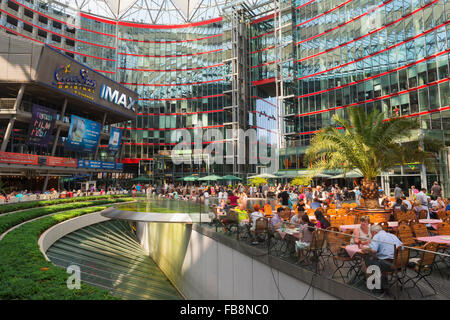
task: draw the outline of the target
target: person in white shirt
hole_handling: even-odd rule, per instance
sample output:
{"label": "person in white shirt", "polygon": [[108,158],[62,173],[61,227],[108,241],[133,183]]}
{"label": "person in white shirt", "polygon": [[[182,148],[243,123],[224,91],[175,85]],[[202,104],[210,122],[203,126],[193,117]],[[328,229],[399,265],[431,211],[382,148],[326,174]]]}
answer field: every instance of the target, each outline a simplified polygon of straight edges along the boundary
{"label": "person in white shirt", "polygon": [[260,206],[259,204],[255,204],[254,207],[254,212],[251,213],[251,225],[250,229],[252,236],[253,239],[252,244],[258,244],[255,233],[256,229],[256,221],[259,219],[264,217],[264,216],[263,212],[260,211]]}
{"label": "person in white shirt", "polygon": [[404,204],[408,211],[412,209],[412,205],[410,201],[404,196],[402,196],[401,199],[402,199],[402,203]]}

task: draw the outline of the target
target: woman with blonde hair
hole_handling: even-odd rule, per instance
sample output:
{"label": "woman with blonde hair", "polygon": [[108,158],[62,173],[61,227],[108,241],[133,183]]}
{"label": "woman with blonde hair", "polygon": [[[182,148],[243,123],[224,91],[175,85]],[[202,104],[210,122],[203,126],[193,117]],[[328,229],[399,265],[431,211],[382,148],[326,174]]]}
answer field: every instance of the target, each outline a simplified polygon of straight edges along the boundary
{"label": "woman with blonde hair", "polygon": [[351,239],[351,244],[366,245],[370,243],[372,236],[370,228],[370,216],[360,216],[360,225],[356,228],[354,229],[352,238]]}

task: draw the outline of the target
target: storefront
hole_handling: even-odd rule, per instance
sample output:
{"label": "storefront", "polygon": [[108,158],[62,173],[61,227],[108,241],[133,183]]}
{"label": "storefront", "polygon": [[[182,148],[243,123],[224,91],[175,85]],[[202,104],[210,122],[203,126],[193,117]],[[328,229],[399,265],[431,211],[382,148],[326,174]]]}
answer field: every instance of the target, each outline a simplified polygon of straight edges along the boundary
{"label": "storefront", "polygon": [[[135,103],[138,99],[137,94],[97,72],[48,46],[38,44],[0,33],[0,54],[5,58],[0,61],[0,68],[5,71],[0,74],[0,177],[6,177],[11,189],[23,188],[23,179],[27,179],[29,187],[32,191],[61,187],[59,181],[83,174],[96,179],[101,174],[121,173],[124,169],[121,160],[122,130],[118,124],[136,119]],[[15,184],[11,177],[17,177]]]}

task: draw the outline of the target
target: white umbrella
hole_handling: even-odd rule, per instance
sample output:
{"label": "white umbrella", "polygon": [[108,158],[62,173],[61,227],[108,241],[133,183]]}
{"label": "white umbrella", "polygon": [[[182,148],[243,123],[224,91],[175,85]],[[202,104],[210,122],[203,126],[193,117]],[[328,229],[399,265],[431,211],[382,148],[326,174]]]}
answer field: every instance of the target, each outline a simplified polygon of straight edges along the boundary
{"label": "white umbrella", "polygon": [[263,173],[258,175],[252,176],[247,177],[250,179],[253,178],[262,178],[266,179],[277,178],[279,177],[272,174]]}

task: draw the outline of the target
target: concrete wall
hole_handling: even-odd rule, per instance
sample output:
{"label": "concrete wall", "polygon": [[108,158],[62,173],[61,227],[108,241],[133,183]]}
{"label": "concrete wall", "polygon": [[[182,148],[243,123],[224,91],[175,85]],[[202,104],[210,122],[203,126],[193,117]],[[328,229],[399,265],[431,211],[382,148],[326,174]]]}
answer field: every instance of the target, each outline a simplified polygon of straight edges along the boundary
{"label": "concrete wall", "polygon": [[48,262],[50,261],[46,255],[48,248],[61,238],[75,231],[94,224],[110,220],[111,219],[101,216],[102,211],[98,211],[100,212],[96,212],[71,219],[67,220],[52,227],[45,231],[39,238],[38,243],[40,250]]}
{"label": "concrete wall", "polygon": [[308,293],[309,284],[298,280],[259,261],[193,229],[191,225],[138,222],[137,233],[142,246],[146,249],[157,264],[170,280],[187,299],[281,299],[303,299],[307,293],[306,299],[334,299],[336,298],[316,288],[311,288]]}

